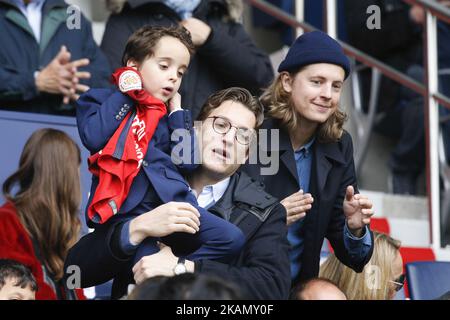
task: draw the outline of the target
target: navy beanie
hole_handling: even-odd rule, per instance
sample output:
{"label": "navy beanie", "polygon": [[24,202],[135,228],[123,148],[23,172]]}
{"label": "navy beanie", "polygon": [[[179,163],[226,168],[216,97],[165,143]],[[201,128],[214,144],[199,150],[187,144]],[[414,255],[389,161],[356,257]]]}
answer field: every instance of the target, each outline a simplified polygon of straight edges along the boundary
{"label": "navy beanie", "polygon": [[316,63],[328,63],[340,66],[345,70],[345,78],[347,78],[350,72],[350,63],[348,58],[346,57],[340,44],[335,40],[322,31],[312,31],[304,34],[297,38],[289,50],[285,58],[278,67],[278,72],[298,70],[300,67]]}

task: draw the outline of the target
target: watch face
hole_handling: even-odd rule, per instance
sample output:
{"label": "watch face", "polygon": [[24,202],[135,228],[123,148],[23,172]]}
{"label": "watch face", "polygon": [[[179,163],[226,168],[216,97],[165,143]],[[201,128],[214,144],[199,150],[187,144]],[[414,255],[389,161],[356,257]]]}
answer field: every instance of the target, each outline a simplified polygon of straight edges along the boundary
{"label": "watch face", "polygon": [[175,275],[179,275],[180,274],[186,273],[186,266],[183,264],[180,263],[178,264],[174,267],[174,271]]}

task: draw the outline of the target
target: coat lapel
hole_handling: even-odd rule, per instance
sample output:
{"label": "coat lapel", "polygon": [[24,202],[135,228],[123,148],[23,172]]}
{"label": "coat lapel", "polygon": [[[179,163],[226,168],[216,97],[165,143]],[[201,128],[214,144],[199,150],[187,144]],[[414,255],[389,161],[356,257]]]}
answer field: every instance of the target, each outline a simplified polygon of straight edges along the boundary
{"label": "coat lapel", "polygon": [[43,22],[42,23],[42,28],[40,46],[41,55],[42,54],[53,37],[57,31],[60,25],[66,21],[67,17],[66,8],[57,8],[52,10],[46,15],[42,17]]}
{"label": "coat lapel", "polygon": [[[267,151],[271,153],[275,152],[279,152],[279,157],[281,161],[288,170],[288,171],[298,184],[299,186],[299,181],[298,176],[294,154],[291,143],[289,135],[285,130],[281,128],[278,121],[274,119],[268,118],[261,129],[265,129],[269,131],[267,139],[267,145],[260,145],[260,148],[265,152]],[[272,148],[272,143],[271,139],[270,130],[275,130],[279,130],[278,150]]]}
{"label": "coat lapel", "polygon": [[5,17],[12,22],[21,28],[29,34],[35,39],[35,36],[25,16],[17,9],[11,9],[6,13]]}
{"label": "coat lapel", "polygon": [[293,150],[286,149],[284,150],[280,150],[281,155],[280,158],[284,165],[285,165],[289,172],[296,181],[299,186],[299,180]]}
{"label": "coat lapel", "polygon": [[317,194],[321,194],[325,187],[327,179],[333,165],[333,161],[341,164],[345,163],[344,156],[339,148],[338,143],[315,143],[315,157],[317,184]]}

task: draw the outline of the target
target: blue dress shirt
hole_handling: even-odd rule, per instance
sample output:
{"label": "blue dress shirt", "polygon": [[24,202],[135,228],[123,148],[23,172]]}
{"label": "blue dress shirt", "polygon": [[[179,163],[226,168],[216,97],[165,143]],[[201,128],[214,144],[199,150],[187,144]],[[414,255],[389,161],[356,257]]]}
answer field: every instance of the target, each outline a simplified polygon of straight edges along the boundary
{"label": "blue dress shirt", "polygon": [[[308,193],[310,185],[310,177],[311,173],[313,156],[312,149],[315,140],[314,136],[309,142],[294,152],[299,183],[299,189],[302,189],[304,193]],[[301,219],[289,226],[287,238],[290,244],[290,250],[289,252],[291,264],[291,276],[294,280],[298,275],[301,268],[301,257],[304,247],[303,238],[301,234],[303,223],[303,219]],[[351,256],[361,257],[362,260],[369,252],[371,245],[370,231],[369,233],[366,226],[364,235],[360,238],[353,236],[348,229],[347,224],[345,224],[344,231],[344,245]]]}

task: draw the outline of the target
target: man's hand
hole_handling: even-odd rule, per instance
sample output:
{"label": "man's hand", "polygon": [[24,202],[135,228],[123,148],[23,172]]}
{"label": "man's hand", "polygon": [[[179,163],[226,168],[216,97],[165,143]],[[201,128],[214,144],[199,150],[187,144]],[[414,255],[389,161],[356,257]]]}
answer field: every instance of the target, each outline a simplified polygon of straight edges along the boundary
{"label": "man's hand", "polygon": [[372,208],[372,203],[367,197],[360,194],[354,194],[354,190],[353,186],[347,186],[345,198],[343,204],[343,209],[346,219],[349,230],[354,236],[359,237],[363,236],[363,228],[370,223],[370,219],[374,212]]}
{"label": "man's hand", "polygon": [[170,112],[177,110],[182,110],[181,105],[181,96],[177,91],[174,96],[168,101],[169,109]]}
{"label": "man's hand", "polygon": [[[139,284],[149,278],[157,276],[167,276],[169,277],[174,276],[174,268],[178,262],[178,258],[174,255],[170,247],[160,244],[160,250],[158,253],[144,257],[136,263],[132,270],[136,284]],[[185,262],[187,272],[193,273],[195,268],[194,262],[187,260]]]}
{"label": "man's hand", "polygon": [[200,20],[195,18],[188,18],[188,19],[181,21],[181,25],[187,29],[190,32],[193,43],[196,47],[200,47],[201,46],[205,43],[209,36],[211,32],[211,27],[207,24]]}
{"label": "man's hand", "polygon": [[295,222],[302,218],[306,215],[306,211],[310,210],[312,206],[314,199],[310,193],[304,194],[303,189],[287,197],[280,202],[285,208],[287,212],[287,225],[288,227]]}
{"label": "man's hand", "polygon": [[134,275],[134,279],[136,284],[140,284],[145,280],[152,277],[159,276],[174,276],[174,272],[173,270],[179,259],[172,253],[171,247],[165,246],[157,253],[144,257],[136,263],[132,270]]}
{"label": "man's hand", "polygon": [[64,45],[62,46],[59,52],[55,57],[44,69],[40,71],[35,80],[36,88],[41,92],[45,92],[55,94],[60,94],[64,96],[63,103],[68,103],[70,99],[75,100],[79,97],[78,94],[87,91],[89,87],[78,83],[80,79],[87,79],[91,76],[89,72],[78,72],[79,67],[87,66],[89,63],[89,59],[81,59],[70,62],[71,55]]}
{"label": "man's hand", "polygon": [[130,242],[136,245],[140,243],[147,237],[163,237],[176,232],[182,232],[194,234],[199,231],[200,221],[199,219],[200,215],[197,209],[188,203],[178,202],[169,202],[158,207],[131,220],[129,228],[130,230]]}

